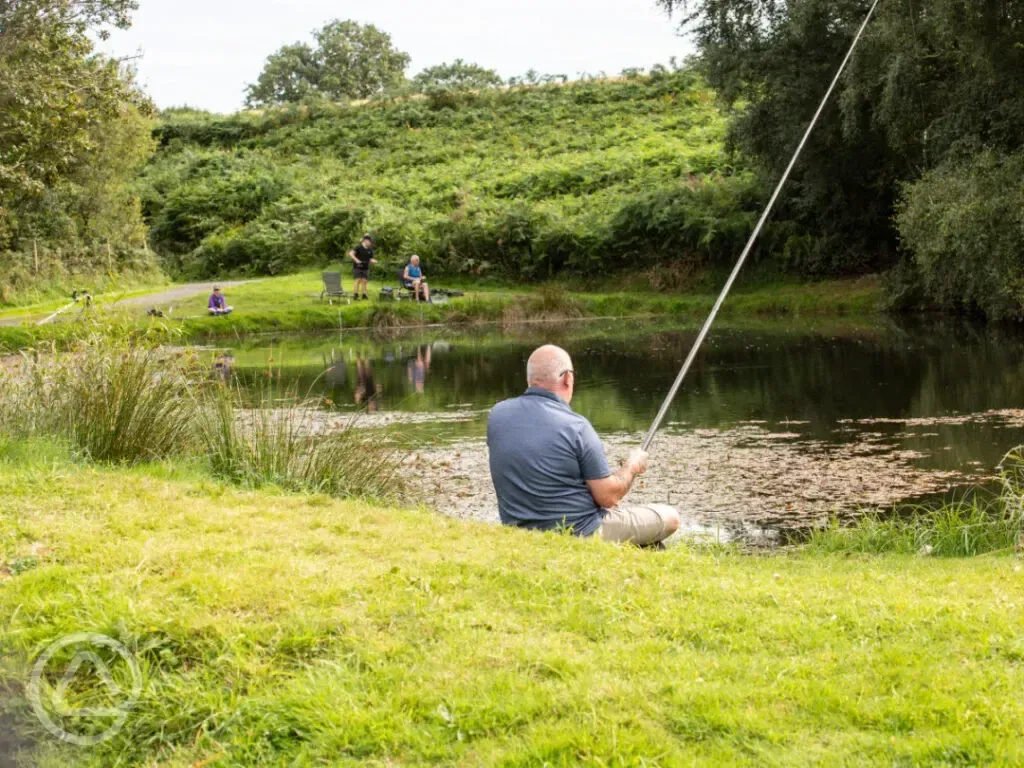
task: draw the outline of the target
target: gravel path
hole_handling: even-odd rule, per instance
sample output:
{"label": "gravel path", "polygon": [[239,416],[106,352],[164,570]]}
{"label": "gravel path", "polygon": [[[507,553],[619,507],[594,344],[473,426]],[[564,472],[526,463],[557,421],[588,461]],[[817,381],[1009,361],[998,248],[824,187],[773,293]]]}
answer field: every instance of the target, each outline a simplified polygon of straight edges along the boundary
{"label": "gravel path", "polygon": [[[148,308],[154,306],[164,306],[172,302],[183,300],[211,291],[214,284],[226,289],[242,285],[251,281],[227,281],[219,282],[207,281],[177,285],[164,290],[119,300],[110,304],[102,305],[104,309]],[[37,312],[0,318],[0,326],[15,326],[27,322],[35,322],[51,315],[52,311]],[[54,321],[76,316],[76,308],[72,309]]]}
{"label": "gravel path", "polygon": [[161,292],[128,298],[115,302],[112,306],[117,308],[134,307],[147,307],[163,305],[175,301],[187,299],[199,294],[211,292],[214,284],[224,289],[228,289],[242,285],[248,281],[239,281],[207,282],[183,284]]}

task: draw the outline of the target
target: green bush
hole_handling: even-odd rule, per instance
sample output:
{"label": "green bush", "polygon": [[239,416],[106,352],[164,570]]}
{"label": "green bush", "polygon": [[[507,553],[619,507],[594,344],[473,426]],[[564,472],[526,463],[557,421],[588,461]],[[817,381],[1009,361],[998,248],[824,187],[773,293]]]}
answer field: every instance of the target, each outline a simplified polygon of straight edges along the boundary
{"label": "green bush", "polygon": [[258,221],[239,228],[222,230],[208,237],[191,257],[192,268],[188,271],[195,277],[209,277],[227,272],[273,275],[280,274],[312,260],[313,229],[304,223],[294,224],[284,221]]}
{"label": "green bush", "polygon": [[944,309],[979,311],[992,319],[1019,319],[1024,313],[1024,153],[1002,155],[985,151],[964,162],[951,163],[925,175],[920,181],[907,186],[896,217],[902,244],[912,256],[925,296]]}
{"label": "green bush", "polygon": [[200,247],[206,238],[246,224],[259,218],[271,204],[283,197],[290,189],[291,183],[285,170],[273,166],[266,156],[249,154],[236,156],[186,153],[176,174],[164,174],[143,194],[144,210],[152,223],[151,233],[154,245],[165,253],[177,255],[186,254]]}
{"label": "green bush", "polygon": [[711,179],[698,183],[683,184],[674,188],[655,190],[638,196],[620,209],[610,224],[610,237],[622,254],[628,254],[648,263],[687,253],[710,262],[729,261],[743,247],[753,228],[760,202],[752,175],[744,175]]}

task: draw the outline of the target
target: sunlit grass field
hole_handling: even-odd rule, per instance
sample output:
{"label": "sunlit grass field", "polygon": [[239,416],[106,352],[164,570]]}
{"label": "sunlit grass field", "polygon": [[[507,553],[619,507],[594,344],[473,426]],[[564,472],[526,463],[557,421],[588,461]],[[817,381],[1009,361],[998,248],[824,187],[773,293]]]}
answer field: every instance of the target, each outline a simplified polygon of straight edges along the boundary
{"label": "sunlit grass field", "polygon": [[[795,553],[764,556],[678,547],[662,554],[445,519],[426,511],[266,490],[246,492],[214,480],[187,464],[151,464],[129,470],[77,464],[58,452],[9,453],[0,464],[0,639],[14,720],[37,743],[39,765],[577,765],[1016,765],[1024,758],[1022,568],[1012,555],[964,559]],[[80,630],[113,635],[138,655],[145,683],[143,696],[117,737],[95,748],[63,747],[39,728],[17,693],[32,660],[53,639]]]}

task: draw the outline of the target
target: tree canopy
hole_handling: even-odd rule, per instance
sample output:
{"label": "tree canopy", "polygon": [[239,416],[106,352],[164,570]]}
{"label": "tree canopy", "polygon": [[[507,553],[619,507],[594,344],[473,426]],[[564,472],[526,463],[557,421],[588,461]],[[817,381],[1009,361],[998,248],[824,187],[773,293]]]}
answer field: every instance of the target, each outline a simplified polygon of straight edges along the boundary
{"label": "tree canopy", "polygon": [[410,58],[393,45],[390,35],[372,25],[361,25],[356,22],[334,20],[314,32],[316,48],[300,42],[283,47],[269,57],[257,81],[248,87],[246,103],[252,107],[299,102],[308,97],[321,97],[335,100],[367,98],[385,89],[402,83]]}
{"label": "tree canopy", "polygon": [[40,194],[74,163],[76,156],[89,147],[89,127],[99,116],[115,112],[128,93],[120,84],[116,64],[90,56],[93,47],[87,35],[90,28],[108,24],[127,26],[129,13],[136,5],[130,0],[0,0],[0,181],[0,201],[6,207]]}
{"label": "tree canopy", "polygon": [[413,85],[421,92],[480,90],[503,85],[504,81],[497,72],[473,63],[468,63],[460,58],[451,63],[444,63],[426,68],[413,78]]}
{"label": "tree canopy", "polygon": [[128,27],[135,0],[0,0],[0,253],[24,247],[26,240],[41,238],[68,250],[100,238],[115,237],[120,246],[140,233],[139,209],[126,189],[153,148],[149,125],[145,118],[152,108],[121,63],[95,54],[90,35],[104,37],[109,27]]}
{"label": "tree canopy", "polygon": [[[965,2],[961,0],[883,2],[844,79],[839,95],[821,122],[799,167],[782,212],[821,235],[814,247],[796,256],[810,270],[865,269],[894,262],[898,240],[892,217],[899,194],[927,170],[966,158],[984,149],[1010,153],[1022,147],[1024,116],[1024,0]],[[753,155],[769,176],[779,176],[871,2],[864,0],[658,0],[664,8],[682,13],[681,29],[696,40],[709,81],[727,103],[739,106],[730,132],[733,145]]]}

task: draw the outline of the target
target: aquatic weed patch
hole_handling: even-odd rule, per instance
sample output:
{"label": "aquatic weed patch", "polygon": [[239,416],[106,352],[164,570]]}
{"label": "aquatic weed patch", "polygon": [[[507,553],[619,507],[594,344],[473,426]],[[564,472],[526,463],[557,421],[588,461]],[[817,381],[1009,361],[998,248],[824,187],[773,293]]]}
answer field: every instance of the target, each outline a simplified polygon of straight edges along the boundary
{"label": "aquatic weed patch", "polygon": [[[900,500],[943,491],[951,483],[968,484],[982,480],[986,475],[923,469],[914,465],[915,454],[900,450],[899,443],[866,436],[840,444],[828,444],[794,432],[782,431],[781,425],[747,424],[718,429],[669,429],[658,436],[658,455],[631,493],[630,499],[639,503],[669,503],[677,506],[694,529],[680,536],[695,534],[725,541],[737,538],[758,543],[776,543],[778,531],[805,534],[839,515],[845,524],[864,516],[866,510],[887,510]],[[497,502],[490,478],[485,441],[479,438],[415,451],[406,473],[434,508],[460,519],[497,521]],[[607,434],[604,441],[613,463],[624,458],[642,439],[641,434]]]}

